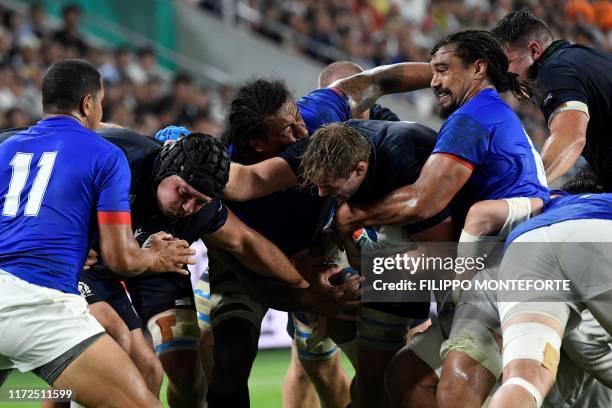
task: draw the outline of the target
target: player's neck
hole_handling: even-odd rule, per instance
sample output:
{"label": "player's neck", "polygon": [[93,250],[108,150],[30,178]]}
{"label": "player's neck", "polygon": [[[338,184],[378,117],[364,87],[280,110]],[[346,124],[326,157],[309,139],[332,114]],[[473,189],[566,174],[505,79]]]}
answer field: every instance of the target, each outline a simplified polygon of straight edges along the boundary
{"label": "player's neck", "polygon": [[487,80],[483,80],[483,81],[476,83],[471,89],[466,92],[465,96],[461,105],[465,104],[475,96],[479,94],[480,92],[484,90],[489,89],[495,90],[495,87],[488,81]]}
{"label": "player's neck", "polygon": [[69,113],[65,112],[63,113],[47,113],[43,115],[43,119],[45,119],[53,117],[60,117],[62,116],[71,118],[78,122],[81,126],[87,127],[84,123],[84,121],[76,115],[72,113]]}

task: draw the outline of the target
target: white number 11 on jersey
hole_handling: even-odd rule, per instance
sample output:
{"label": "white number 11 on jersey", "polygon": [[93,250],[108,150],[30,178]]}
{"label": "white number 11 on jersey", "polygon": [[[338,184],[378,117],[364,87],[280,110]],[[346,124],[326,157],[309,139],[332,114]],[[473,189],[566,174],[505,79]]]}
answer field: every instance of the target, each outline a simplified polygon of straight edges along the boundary
{"label": "white number 11 on jersey", "polygon": [[[21,194],[28,180],[30,165],[33,155],[32,153],[16,153],[10,163],[12,167],[12,175],[8,192],[5,197],[5,201],[2,214],[6,216],[16,216],[19,208]],[[52,172],[57,152],[44,152],[38,163],[39,170],[29,192],[24,213],[25,216],[37,216]]]}

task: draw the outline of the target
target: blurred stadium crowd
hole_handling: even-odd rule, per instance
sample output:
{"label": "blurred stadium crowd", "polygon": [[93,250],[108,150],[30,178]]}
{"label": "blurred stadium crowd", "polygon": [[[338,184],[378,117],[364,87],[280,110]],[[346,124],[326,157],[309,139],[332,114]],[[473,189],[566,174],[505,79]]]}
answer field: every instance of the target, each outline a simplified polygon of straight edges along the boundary
{"label": "blurred stadium crowd", "polygon": [[[467,27],[490,28],[502,16],[513,9],[527,7],[549,23],[557,37],[595,46],[612,51],[612,5],[611,1],[505,0],[332,0],[323,2],[315,0],[237,0],[235,9],[238,16],[248,14],[249,18],[237,18],[233,20],[261,34],[293,53],[302,53],[326,63],[343,56],[365,67],[408,61],[428,61],[430,48],[445,34]],[[105,81],[104,121],[116,123],[150,135],[158,129],[170,124],[179,124],[217,136],[221,133],[225,106],[232,96],[233,88],[225,86],[215,90],[198,84],[187,74],[179,73],[171,77],[162,74],[153,49],[125,47],[110,49],[92,43],[79,34],[78,27],[82,12],[77,6],[64,6],[62,25],[53,28],[40,3],[31,5],[28,16],[22,16],[11,10],[1,8],[0,43],[0,128],[25,126],[36,121],[40,116],[41,81],[45,68],[59,59],[76,57],[88,59],[100,70]],[[511,101],[536,145],[541,146],[547,135],[538,108]],[[421,113],[432,114],[436,99],[429,93],[403,95],[404,99]],[[221,16],[223,12],[223,0],[204,0],[197,3],[204,9]]]}
{"label": "blurred stadium crowd", "polygon": [[[549,24],[555,37],[612,51],[612,1],[568,0],[461,0],[457,1],[441,0],[332,0],[323,2],[315,0],[239,0],[238,14],[252,16],[254,12],[259,18],[243,18],[244,25],[277,43],[292,52],[300,52],[326,63],[332,62],[333,57],[325,46],[332,46],[352,60],[366,68],[391,63],[415,61],[428,61],[431,48],[441,38],[449,33],[470,27],[489,29],[506,14],[514,9],[528,8]],[[523,121],[525,127],[536,144],[541,147],[545,137],[545,130],[539,109],[515,102],[511,104]],[[435,104],[435,99],[423,94],[403,96],[420,112],[431,112]],[[223,10],[221,6],[222,0],[202,0],[199,5],[221,16]]]}
{"label": "blurred stadium crowd", "polygon": [[83,58],[94,64],[102,74],[105,85],[104,112],[103,120],[134,129],[144,134],[154,135],[157,130],[168,125],[179,123],[189,127],[193,130],[216,135],[220,135],[223,110],[232,94],[232,88],[209,89],[198,84],[187,74],[179,73],[173,76],[164,75],[157,62],[154,50],[149,48],[135,49],[128,47],[104,48],[79,35],[78,26],[83,13],[77,6],[69,5],[63,8],[63,23],[58,27],[52,27],[42,5],[37,3],[31,6],[27,16],[23,16],[9,9],[0,9],[1,20],[0,31],[0,128],[19,127],[32,124],[41,117],[41,83],[45,70],[53,63],[64,58]]}

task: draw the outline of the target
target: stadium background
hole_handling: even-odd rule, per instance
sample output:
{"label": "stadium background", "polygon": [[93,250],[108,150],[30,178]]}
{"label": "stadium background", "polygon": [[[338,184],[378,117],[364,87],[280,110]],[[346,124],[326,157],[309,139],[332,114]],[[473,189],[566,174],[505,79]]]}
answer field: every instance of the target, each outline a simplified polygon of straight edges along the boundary
{"label": "stadium background", "polygon": [[[178,124],[217,136],[222,134],[224,110],[238,82],[254,76],[279,76],[285,79],[296,97],[316,87],[318,73],[325,64],[337,60],[351,60],[367,68],[378,65],[406,61],[427,61],[430,47],[444,34],[468,27],[489,28],[506,13],[516,8],[527,7],[550,24],[556,37],[591,45],[612,51],[612,5],[610,1],[558,0],[467,0],[447,1],[425,0],[149,0],[122,0],[40,1],[0,0],[0,128],[27,126],[41,117],[41,82],[45,69],[53,62],[63,58],[85,58],[98,67],[105,81],[104,120],[135,129],[148,136],[168,124]],[[251,375],[250,385],[253,407],[281,406],[281,385],[289,360],[288,348],[260,352]],[[383,102],[406,120],[414,120],[439,128],[433,94],[428,90],[385,98]],[[511,101],[536,146],[541,147],[547,135],[539,109]],[[261,346],[287,345],[284,314],[278,313],[267,317]],[[30,374],[13,374],[4,387],[43,387],[42,381]],[[17,406],[23,408],[39,404],[12,404],[0,403],[2,407]],[[76,6],[66,14],[66,5]]]}

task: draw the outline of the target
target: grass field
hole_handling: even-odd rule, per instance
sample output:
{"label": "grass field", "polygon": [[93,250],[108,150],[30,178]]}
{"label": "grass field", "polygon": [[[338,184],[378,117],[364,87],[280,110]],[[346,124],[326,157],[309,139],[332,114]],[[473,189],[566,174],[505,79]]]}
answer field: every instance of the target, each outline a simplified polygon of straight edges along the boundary
{"label": "grass field", "polygon": [[[271,408],[282,407],[282,401],[281,392],[283,380],[290,361],[290,353],[289,349],[279,349],[275,350],[270,350],[260,351],[254,365],[249,383],[251,398],[251,406],[255,408]],[[15,389],[24,388],[45,388],[44,382],[31,373],[23,374],[15,371],[8,379],[2,388],[6,389],[11,388]],[[0,402],[0,408],[36,408],[40,407],[40,403],[6,403]],[[351,377],[353,372],[348,361],[344,357],[343,365]],[[163,385],[161,399],[166,407],[165,384]]]}

